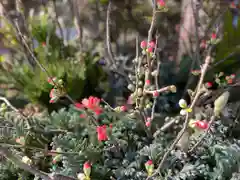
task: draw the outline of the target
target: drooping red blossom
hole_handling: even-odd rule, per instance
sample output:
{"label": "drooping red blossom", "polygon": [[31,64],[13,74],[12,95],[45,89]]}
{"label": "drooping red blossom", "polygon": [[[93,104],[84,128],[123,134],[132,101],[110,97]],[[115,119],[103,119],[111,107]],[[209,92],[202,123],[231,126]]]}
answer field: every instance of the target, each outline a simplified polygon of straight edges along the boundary
{"label": "drooping red blossom", "polygon": [[100,141],[104,141],[108,140],[107,131],[107,126],[105,125],[101,125],[103,126],[99,126],[97,127],[98,139]]}
{"label": "drooping red blossom", "polygon": [[164,7],[165,5],[165,1],[163,0],[158,0],[158,2],[157,2],[160,7]]}
{"label": "drooping red blossom", "polygon": [[217,38],[217,34],[216,33],[212,33],[211,36],[212,39],[216,39]]}
{"label": "drooping red blossom", "polygon": [[197,127],[201,129],[207,129],[208,127],[208,123],[203,121],[196,121],[195,123],[196,127]]}
{"label": "drooping red blossom", "polygon": [[83,168],[86,169],[91,168],[91,165],[88,160],[86,163],[85,161]]}
{"label": "drooping red blossom", "polygon": [[150,80],[148,79],[145,81],[146,85],[150,85]]}
{"label": "drooping red blossom", "polygon": [[82,100],[82,103],[84,107],[89,109],[95,112],[96,115],[100,115],[102,112],[102,108],[100,106],[100,99],[96,97],[90,96],[87,100],[86,98]]}
{"label": "drooping red blossom", "polygon": [[42,46],[45,47],[46,46],[46,42],[42,42]]}
{"label": "drooping red blossom", "polygon": [[146,41],[142,41],[140,45],[142,49],[145,49],[147,46],[147,42]]}

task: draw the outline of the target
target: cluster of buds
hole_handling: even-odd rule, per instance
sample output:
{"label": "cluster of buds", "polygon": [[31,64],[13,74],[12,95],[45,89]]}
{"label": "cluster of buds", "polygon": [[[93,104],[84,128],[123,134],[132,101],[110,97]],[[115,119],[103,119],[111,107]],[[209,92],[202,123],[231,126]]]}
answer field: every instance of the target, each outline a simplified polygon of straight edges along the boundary
{"label": "cluster of buds", "polygon": [[192,109],[188,107],[187,103],[184,99],[180,99],[179,104],[179,105],[182,109],[180,112],[181,115],[185,115],[190,112],[192,112]]}
{"label": "cluster of buds", "polygon": [[147,54],[147,52],[150,56],[151,57],[155,56],[154,55],[154,50],[156,47],[156,45],[154,41],[152,41],[148,43],[146,41],[142,41],[140,45],[142,49],[142,54]]}
{"label": "cluster of buds", "polygon": [[221,39],[217,38],[217,35],[214,31],[211,35],[211,38],[209,43],[213,45],[217,44],[220,40]]}
{"label": "cluster of buds", "polygon": [[115,108],[113,109],[117,112],[126,112],[127,111],[127,107],[124,105],[122,106],[118,106]]}
{"label": "cluster of buds", "polygon": [[235,74],[231,74],[230,76],[226,76],[225,79],[227,82],[227,84],[232,84],[234,82],[235,78]]}
{"label": "cluster of buds", "polygon": [[228,76],[224,76],[224,73],[222,72],[218,73],[220,74],[216,74],[215,78],[215,82],[220,86],[224,86],[223,87],[229,84],[233,84],[234,80],[235,80],[236,76],[235,74],[232,74]]}
{"label": "cluster of buds", "polygon": [[32,161],[29,157],[25,156],[22,157],[22,162],[30,166],[32,165]]}
{"label": "cluster of buds", "polygon": [[18,137],[20,138],[16,138],[16,143],[20,144],[24,146],[25,144],[25,138],[22,136]]}
{"label": "cluster of buds", "polygon": [[197,76],[201,74],[201,70],[192,70],[191,73],[195,76]]}
{"label": "cluster of buds", "polygon": [[207,129],[209,125],[208,122],[204,121],[196,120],[190,120],[189,125],[189,127],[194,128],[194,129],[197,128],[201,130],[206,130]]}
{"label": "cluster of buds", "polygon": [[154,169],[154,165],[152,161],[153,160],[148,160],[145,164],[145,166],[148,176],[151,176],[153,173]]}
{"label": "cluster of buds", "polygon": [[60,98],[65,96],[66,94],[66,92],[63,85],[63,81],[62,79],[58,79],[55,77],[53,78],[48,78],[48,80],[47,80],[50,85],[54,86],[51,90],[49,95],[50,99],[49,103],[50,101],[50,103],[54,103],[58,101],[59,99]]}

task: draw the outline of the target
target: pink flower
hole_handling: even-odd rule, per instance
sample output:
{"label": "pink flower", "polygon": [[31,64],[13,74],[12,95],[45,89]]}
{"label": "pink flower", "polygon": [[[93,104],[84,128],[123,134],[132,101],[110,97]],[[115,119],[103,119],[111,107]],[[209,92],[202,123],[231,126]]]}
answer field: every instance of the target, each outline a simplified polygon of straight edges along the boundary
{"label": "pink flower", "polygon": [[153,164],[153,161],[152,160],[148,160],[146,163],[146,165],[150,165],[149,166]]}
{"label": "pink flower", "polygon": [[211,82],[207,82],[206,84],[207,88],[211,88],[213,85],[213,83]]}
{"label": "pink flower", "polygon": [[107,128],[106,125],[101,125],[103,126],[99,126],[97,127],[98,139],[100,141],[104,141],[108,140],[107,132]]}
{"label": "pink flower", "polygon": [[206,49],[207,45],[206,40],[202,40],[200,44],[200,48],[205,49]]}
{"label": "pink flower", "polygon": [[216,33],[212,33],[211,37],[213,40],[217,38],[217,34]]}
{"label": "pink flower", "polygon": [[153,53],[153,48],[151,47],[150,46],[147,50],[147,52],[151,53],[152,51]]}
{"label": "pink flower", "polygon": [[83,168],[83,169],[85,176],[89,177],[91,173],[91,165],[88,161],[84,163]]}
{"label": "pink flower", "polygon": [[96,115],[98,115],[102,113],[102,108],[100,106],[100,99],[96,97],[90,96],[87,100],[86,98],[82,100],[82,103],[84,107],[89,109],[95,112]]}
{"label": "pink flower", "polygon": [[51,79],[50,76],[47,80],[49,84],[54,85],[54,82],[58,79],[56,77],[52,77]]}
{"label": "pink flower", "polygon": [[146,121],[145,125],[147,126],[145,127],[150,127],[151,123],[150,121]]}
{"label": "pink flower", "polygon": [[158,97],[159,96],[159,92],[158,91],[154,91],[153,94],[154,97]]}
{"label": "pink flower", "polygon": [[160,7],[164,7],[165,5],[165,4],[164,0],[158,0],[158,2],[157,2]]}
{"label": "pink flower", "polygon": [[195,124],[198,128],[203,129],[207,129],[208,127],[208,123],[206,122],[200,121],[196,121]]}
{"label": "pink flower", "polygon": [[82,109],[84,106],[80,103],[75,103],[74,106],[78,109]]}
{"label": "pink flower", "polygon": [[150,80],[148,79],[145,81],[146,85],[150,85]]}
{"label": "pink flower", "polygon": [[86,115],[84,114],[80,114],[80,118],[86,118]]}
{"label": "pink flower", "polygon": [[86,169],[91,168],[91,165],[88,160],[86,163],[85,161],[83,168]]}
{"label": "pink flower", "polygon": [[146,41],[142,41],[140,46],[141,46],[142,49],[145,49],[147,46],[147,42]]}
{"label": "pink flower", "polygon": [[149,47],[154,48],[155,48],[155,43],[156,42],[152,41],[150,42],[149,43]]}
{"label": "pink flower", "polygon": [[123,112],[127,111],[127,107],[126,106],[122,106],[121,105],[120,110]]}

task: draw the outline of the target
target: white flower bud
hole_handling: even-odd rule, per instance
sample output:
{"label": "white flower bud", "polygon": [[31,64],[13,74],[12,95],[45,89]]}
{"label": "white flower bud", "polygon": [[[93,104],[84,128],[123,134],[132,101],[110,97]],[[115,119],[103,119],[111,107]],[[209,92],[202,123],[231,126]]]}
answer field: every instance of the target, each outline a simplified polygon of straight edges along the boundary
{"label": "white flower bud", "polygon": [[187,108],[187,103],[184,99],[180,99],[179,104],[180,107],[184,109],[185,108]]}

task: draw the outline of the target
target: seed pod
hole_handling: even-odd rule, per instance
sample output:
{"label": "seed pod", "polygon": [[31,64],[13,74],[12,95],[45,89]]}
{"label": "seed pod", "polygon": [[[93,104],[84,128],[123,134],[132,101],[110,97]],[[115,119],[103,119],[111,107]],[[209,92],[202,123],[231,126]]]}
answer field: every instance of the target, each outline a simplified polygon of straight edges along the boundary
{"label": "seed pod", "polygon": [[215,100],[214,105],[214,114],[215,116],[219,116],[221,112],[225,107],[228,101],[230,94],[227,90],[226,92],[225,92],[219,97]]}

